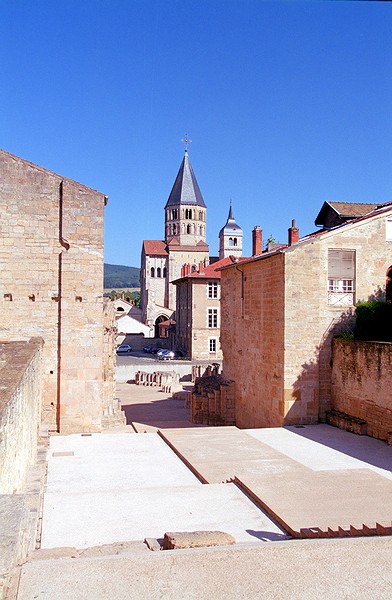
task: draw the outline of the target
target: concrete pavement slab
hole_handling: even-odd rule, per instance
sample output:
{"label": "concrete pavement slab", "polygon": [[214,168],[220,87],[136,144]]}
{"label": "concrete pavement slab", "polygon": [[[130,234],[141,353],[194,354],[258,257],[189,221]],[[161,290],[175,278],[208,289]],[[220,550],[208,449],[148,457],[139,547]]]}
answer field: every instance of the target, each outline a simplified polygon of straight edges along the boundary
{"label": "concrete pavement slab", "polygon": [[124,556],[87,559],[68,559],[34,562],[23,566],[17,600],[31,600],[35,598],[47,600],[143,600],[147,597],[151,600],[197,600],[210,598],[216,600],[238,599],[295,600],[348,600],[379,600],[389,598],[392,587],[392,538],[362,538],[331,540],[294,540],[280,543],[215,549],[177,550]]}
{"label": "concrete pavement slab", "polygon": [[392,482],[368,469],[362,469],[314,472],[304,467],[302,473],[297,472],[296,478],[261,473],[257,476],[244,474],[236,479],[267,512],[272,516],[289,532],[296,537],[300,537],[302,529],[319,529],[326,534],[339,533],[339,528],[350,532],[350,525],[361,532],[364,524],[368,529],[375,529],[377,522],[392,530]]}
{"label": "concrete pavement slab", "polygon": [[41,548],[52,548],[62,546],[81,548],[123,541],[142,540],[147,537],[161,538],[166,531],[220,530],[230,534],[239,542],[261,542],[267,540],[281,540],[288,536],[276,525],[244,494],[234,484],[218,485],[201,485],[193,486],[152,487],[132,489],[125,486],[123,490],[118,487],[113,491],[101,489],[95,493],[83,490],[83,493],[59,491],[55,493],[49,491],[45,494]]}
{"label": "concrete pavement slab", "polygon": [[227,427],[203,427],[190,430],[170,429],[160,430],[160,435],[174,450],[198,475],[204,481],[211,483],[218,483],[231,480],[235,475],[239,475],[245,469],[246,473],[257,473],[261,472],[278,473],[290,473],[297,467],[301,469],[301,465],[293,460],[235,427],[229,426]]}
{"label": "concrete pavement slab", "polygon": [[[157,433],[161,429],[184,428],[189,428],[189,421],[174,420],[176,421],[154,421],[153,425],[149,423],[140,423],[132,420],[132,426],[137,433]],[[195,425],[195,427],[200,427],[200,425]]]}
{"label": "concrete pavement slab", "polygon": [[150,433],[137,435],[126,434],[106,434],[51,436],[48,454],[48,466],[47,489],[49,493],[66,493],[70,491],[79,494],[85,492],[111,491],[150,486],[156,487],[160,485],[168,486],[201,485],[197,479],[181,461],[156,434]]}
{"label": "concrete pavement slab", "polygon": [[348,469],[359,469],[368,468],[387,478],[392,479],[392,448],[383,442],[366,436],[359,436],[325,424],[318,425],[277,428],[251,429],[245,431],[251,436],[275,449],[314,471]]}

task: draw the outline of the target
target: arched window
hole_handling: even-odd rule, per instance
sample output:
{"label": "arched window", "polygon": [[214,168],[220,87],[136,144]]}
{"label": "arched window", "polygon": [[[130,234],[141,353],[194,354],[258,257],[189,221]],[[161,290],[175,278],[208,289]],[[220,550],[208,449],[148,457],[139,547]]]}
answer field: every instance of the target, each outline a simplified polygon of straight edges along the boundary
{"label": "arched window", "polygon": [[173,235],[177,235],[176,234],[177,229],[176,224],[173,224]]}
{"label": "arched window", "polygon": [[191,226],[189,223],[187,226],[187,234],[190,234],[191,232]]}
{"label": "arched window", "polygon": [[151,267],[151,278],[154,278],[155,276],[155,268],[153,267]]}
{"label": "arched window", "polygon": [[157,269],[157,277],[160,278],[161,276],[161,269],[159,266]]}
{"label": "arched window", "polygon": [[234,238],[233,242],[234,240],[234,246],[237,246],[237,238]]}
{"label": "arched window", "polygon": [[167,274],[167,270],[165,266],[163,269],[163,278],[166,278]]}
{"label": "arched window", "polygon": [[191,271],[192,273],[196,271],[196,265],[193,264],[191,267]]}
{"label": "arched window", "polygon": [[391,302],[392,302],[392,264],[387,271],[386,276],[387,276],[386,283],[386,301]]}
{"label": "arched window", "polygon": [[203,234],[203,226],[200,226],[199,230],[200,232],[201,237]]}
{"label": "arched window", "polygon": [[203,215],[202,211],[199,211],[199,220],[203,220]]}
{"label": "arched window", "polygon": [[229,246],[233,246],[233,238],[229,238]]}

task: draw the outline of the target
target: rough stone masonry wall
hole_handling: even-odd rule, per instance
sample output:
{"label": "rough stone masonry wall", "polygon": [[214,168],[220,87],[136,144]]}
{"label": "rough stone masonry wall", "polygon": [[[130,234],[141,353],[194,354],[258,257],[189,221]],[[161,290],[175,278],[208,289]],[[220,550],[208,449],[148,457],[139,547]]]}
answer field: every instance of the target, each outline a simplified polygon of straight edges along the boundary
{"label": "rough stone masonry wall", "polygon": [[325,421],[326,413],[331,406],[331,344],[333,336],[343,329],[352,317],[353,306],[341,307],[328,304],[328,249],[350,249],[356,252],[355,296],[353,301],[366,300],[385,286],[386,272],[391,262],[390,243],[386,241],[385,224],[387,218],[384,213],[370,219],[360,221],[323,234],[320,238],[293,246],[285,251],[285,324],[284,337],[285,355],[284,364],[285,424],[314,423],[318,420]]}
{"label": "rough stone masonry wall", "polygon": [[0,494],[17,494],[23,492],[24,484],[27,471],[35,462],[37,451],[38,432],[40,423],[41,393],[42,339],[36,338],[26,342],[0,342]]}
{"label": "rough stone masonry wall", "polygon": [[272,427],[283,425],[284,414],[283,395],[283,371],[284,349],[283,339],[284,315],[284,257],[280,254],[269,258],[222,271],[221,276],[221,344],[223,352],[223,374],[235,382],[235,399],[236,425],[241,428]]}
{"label": "rough stone masonry wall", "polygon": [[367,435],[384,440],[392,437],[392,343],[378,342],[348,341],[334,338],[332,348],[332,409],[367,422]]}
{"label": "rough stone masonry wall", "polygon": [[43,360],[43,396],[42,419],[52,429],[66,433],[76,431],[99,431],[101,427],[103,375],[103,315],[102,298],[103,276],[103,228],[104,196],[82,185],[57,175],[0,150],[0,257],[1,265],[0,298],[0,340],[19,340],[37,336],[44,337]]}
{"label": "rough stone masonry wall", "polygon": [[113,302],[106,298],[104,300],[104,321],[103,344],[103,381],[102,412],[103,416],[102,427],[109,428],[118,424],[126,424],[125,414],[121,410],[121,405],[119,399],[115,398],[116,364],[116,344],[117,330],[115,326],[115,311]]}

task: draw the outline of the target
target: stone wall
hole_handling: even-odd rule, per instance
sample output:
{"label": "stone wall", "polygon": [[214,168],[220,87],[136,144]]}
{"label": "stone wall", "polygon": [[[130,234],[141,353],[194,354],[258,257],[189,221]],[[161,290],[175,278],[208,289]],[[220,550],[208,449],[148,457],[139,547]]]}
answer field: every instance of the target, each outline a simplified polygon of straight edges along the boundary
{"label": "stone wall", "polygon": [[26,474],[28,470],[35,462],[37,454],[37,445],[40,421],[41,401],[41,375],[43,342],[41,338],[34,338],[29,341],[9,342],[0,342],[0,475],[0,494],[17,494],[23,492]]}
{"label": "stone wall", "polygon": [[346,415],[366,422],[366,435],[384,440],[392,439],[392,343],[378,342],[348,341],[334,338],[332,348],[332,409]]}
{"label": "stone wall", "polygon": [[282,402],[283,398],[283,379],[284,345],[283,335],[284,321],[284,260],[282,255],[276,255],[267,260],[243,264],[221,272],[221,343],[223,351],[223,372],[227,377],[235,382],[235,420],[237,426],[247,428],[269,426],[281,426],[283,422]]}
{"label": "stone wall", "polygon": [[97,431],[101,430],[103,386],[103,302],[102,298],[103,276],[103,222],[105,198],[102,194],[0,150],[0,205],[2,217],[0,224],[0,258],[2,266],[0,288],[0,340],[27,340],[31,337],[40,336],[44,339],[42,376],[43,380],[43,395],[42,418],[51,430],[67,433],[75,431]]}
{"label": "stone wall", "polygon": [[115,326],[115,309],[112,301],[106,298],[104,300],[104,322],[103,345],[103,381],[102,412],[103,418],[102,423],[102,427],[106,429],[117,425],[126,423],[126,419],[118,400],[115,396],[116,392],[115,385],[116,377],[116,344],[117,330]]}
{"label": "stone wall", "polygon": [[116,371],[116,381],[119,383],[123,383],[135,380],[137,371],[142,371],[148,373],[153,373],[157,371],[168,372],[174,371],[178,374],[180,381],[191,381],[192,365],[189,361],[160,361],[157,359],[156,361],[146,362],[142,364],[141,362],[124,364],[117,364]]}

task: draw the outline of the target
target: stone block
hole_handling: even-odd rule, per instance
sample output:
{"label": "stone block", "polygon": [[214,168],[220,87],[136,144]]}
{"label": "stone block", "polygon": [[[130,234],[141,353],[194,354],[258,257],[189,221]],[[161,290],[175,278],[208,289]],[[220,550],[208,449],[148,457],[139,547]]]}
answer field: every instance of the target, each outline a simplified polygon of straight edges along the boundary
{"label": "stone block", "polygon": [[236,541],[232,535],[219,531],[195,531],[193,532],[168,532],[164,534],[163,549],[179,549],[203,547],[220,546],[232,545],[236,543]]}

